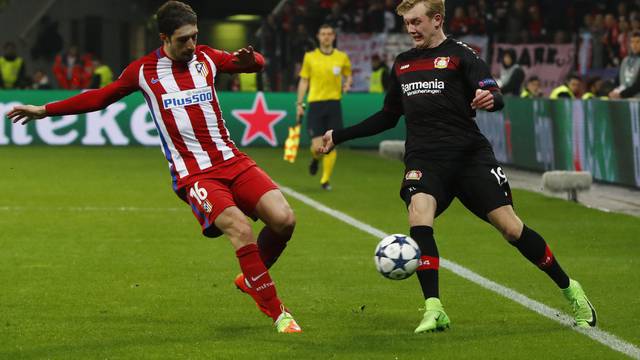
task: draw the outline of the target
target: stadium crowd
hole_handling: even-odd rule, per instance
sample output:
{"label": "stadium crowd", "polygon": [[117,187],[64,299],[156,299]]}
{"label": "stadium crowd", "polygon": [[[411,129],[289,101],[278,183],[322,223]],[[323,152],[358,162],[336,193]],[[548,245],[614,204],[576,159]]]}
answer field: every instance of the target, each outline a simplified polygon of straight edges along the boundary
{"label": "stadium crowd", "polygon": [[[640,31],[640,0],[601,1],[597,0],[447,0],[447,33],[454,37],[470,35],[487,36],[489,44],[500,43],[518,44],[537,43],[572,43],[587,49],[586,64],[580,64],[576,54],[575,71],[582,65],[582,73],[579,93],[588,93],[587,84],[602,83],[602,91],[609,90],[617,83],[618,70],[624,58],[632,54],[630,46],[632,34]],[[330,24],[339,33],[399,33],[403,31],[403,24],[394,12],[399,0],[286,0],[264,19],[256,38],[257,47],[265,56],[268,65],[264,76],[257,79],[248,79],[249,87],[273,91],[295,91],[303,55],[316,47],[315,31],[322,24]],[[50,68],[30,68],[23,58],[16,53],[15,43],[10,42],[4,45],[0,63],[0,88],[35,89],[47,89],[51,88],[74,89],[97,87],[108,83],[114,77],[111,69],[93,54],[82,54],[75,45],[62,49],[63,40],[58,33],[54,22],[45,17],[32,52],[32,58],[43,58],[50,61]],[[515,84],[510,82],[508,92],[518,96],[530,84],[535,85],[536,77],[525,79],[517,69],[508,71],[517,77]],[[245,79],[237,77],[224,86],[227,90],[241,90],[247,88]],[[502,70],[508,69],[503,59]],[[504,77],[505,73],[493,75]]]}

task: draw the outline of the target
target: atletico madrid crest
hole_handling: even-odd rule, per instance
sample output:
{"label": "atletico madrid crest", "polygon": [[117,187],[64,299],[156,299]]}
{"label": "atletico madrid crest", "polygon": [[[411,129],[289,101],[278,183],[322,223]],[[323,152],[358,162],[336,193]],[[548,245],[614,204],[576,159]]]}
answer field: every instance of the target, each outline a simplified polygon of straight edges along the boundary
{"label": "atletico madrid crest", "polygon": [[437,69],[446,69],[448,66],[450,59],[450,57],[438,57],[434,59],[434,67]]}
{"label": "atletico madrid crest", "polygon": [[205,63],[203,62],[197,62],[195,65],[197,72],[204,77],[207,77],[208,73],[208,69]]}

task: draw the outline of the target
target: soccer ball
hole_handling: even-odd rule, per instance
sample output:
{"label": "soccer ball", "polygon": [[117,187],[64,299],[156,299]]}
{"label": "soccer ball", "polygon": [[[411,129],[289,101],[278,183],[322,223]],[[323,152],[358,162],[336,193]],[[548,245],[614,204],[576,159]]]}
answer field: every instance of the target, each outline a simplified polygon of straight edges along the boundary
{"label": "soccer ball", "polygon": [[375,251],[374,260],[377,270],[384,276],[390,279],[399,280],[407,278],[415,272],[418,266],[421,253],[417,244],[411,237],[400,234],[393,234],[382,239],[377,246]]}

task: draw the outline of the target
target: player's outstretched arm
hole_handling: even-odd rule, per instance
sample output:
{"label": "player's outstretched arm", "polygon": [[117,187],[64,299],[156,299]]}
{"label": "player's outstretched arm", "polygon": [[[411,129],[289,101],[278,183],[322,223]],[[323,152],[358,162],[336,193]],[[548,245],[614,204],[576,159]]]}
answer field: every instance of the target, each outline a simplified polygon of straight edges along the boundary
{"label": "player's outstretched arm", "polygon": [[371,136],[392,128],[396,126],[401,115],[400,113],[385,110],[381,110],[359,123],[346,128],[335,130],[331,130],[331,146],[335,146],[348,140]]}
{"label": "player's outstretched arm", "polygon": [[47,116],[45,106],[25,105],[17,105],[12,110],[7,113],[7,117],[14,123],[21,123],[22,125],[26,124],[31,121],[41,119]]}
{"label": "player's outstretched arm", "polygon": [[252,46],[246,46],[231,53],[206,47],[205,50],[209,55],[215,64],[221,72],[230,73],[250,73],[259,72],[263,70],[265,63],[264,57],[258,52],[254,50]]}
{"label": "player's outstretched arm", "polygon": [[254,50],[252,46],[247,46],[247,47],[239,49],[233,53],[234,57],[232,61],[237,67],[241,69],[254,68],[258,66],[258,61],[255,56],[256,52]]}

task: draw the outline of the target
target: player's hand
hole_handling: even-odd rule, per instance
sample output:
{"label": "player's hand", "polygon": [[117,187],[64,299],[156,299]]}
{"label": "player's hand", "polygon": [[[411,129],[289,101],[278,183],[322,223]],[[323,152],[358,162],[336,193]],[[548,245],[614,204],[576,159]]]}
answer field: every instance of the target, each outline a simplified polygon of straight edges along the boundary
{"label": "player's hand", "polygon": [[471,103],[472,109],[481,110],[489,110],[493,108],[494,104],[494,97],[492,93],[488,90],[476,89],[475,97]]}
{"label": "player's hand", "polygon": [[618,90],[612,90],[608,95],[609,98],[612,99],[616,100],[617,99],[621,99],[620,91]]}
{"label": "player's hand", "polygon": [[238,50],[233,53],[234,57],[232,62],[241,68],[248,68],[256,65],[255,57],[254,54],[254,50],[252,46],[247,46],[246,48],[242,48]]}
{"label": "player's hand", "polygon": [[330,152],[335,146],[332,136],[333,130],[329,130],[323,135],[322,140],[322,145],[316,150],[321,153],[326,154]]}
{"label": "player's hand", "polygon": [[46,110],[44,106],[24,105],[17,105],[12,110],[7,113],[7,117],[14,123],[20,123],[24,125],[33,120],[41,119],[47,116],[46,114]]}
{"label": "player's hand", "polygon": [[349,82],[345,82],[343,85],[343,91],[341,92],[345,93],[349,92],[351,88],[351,85],[353,85]]}

